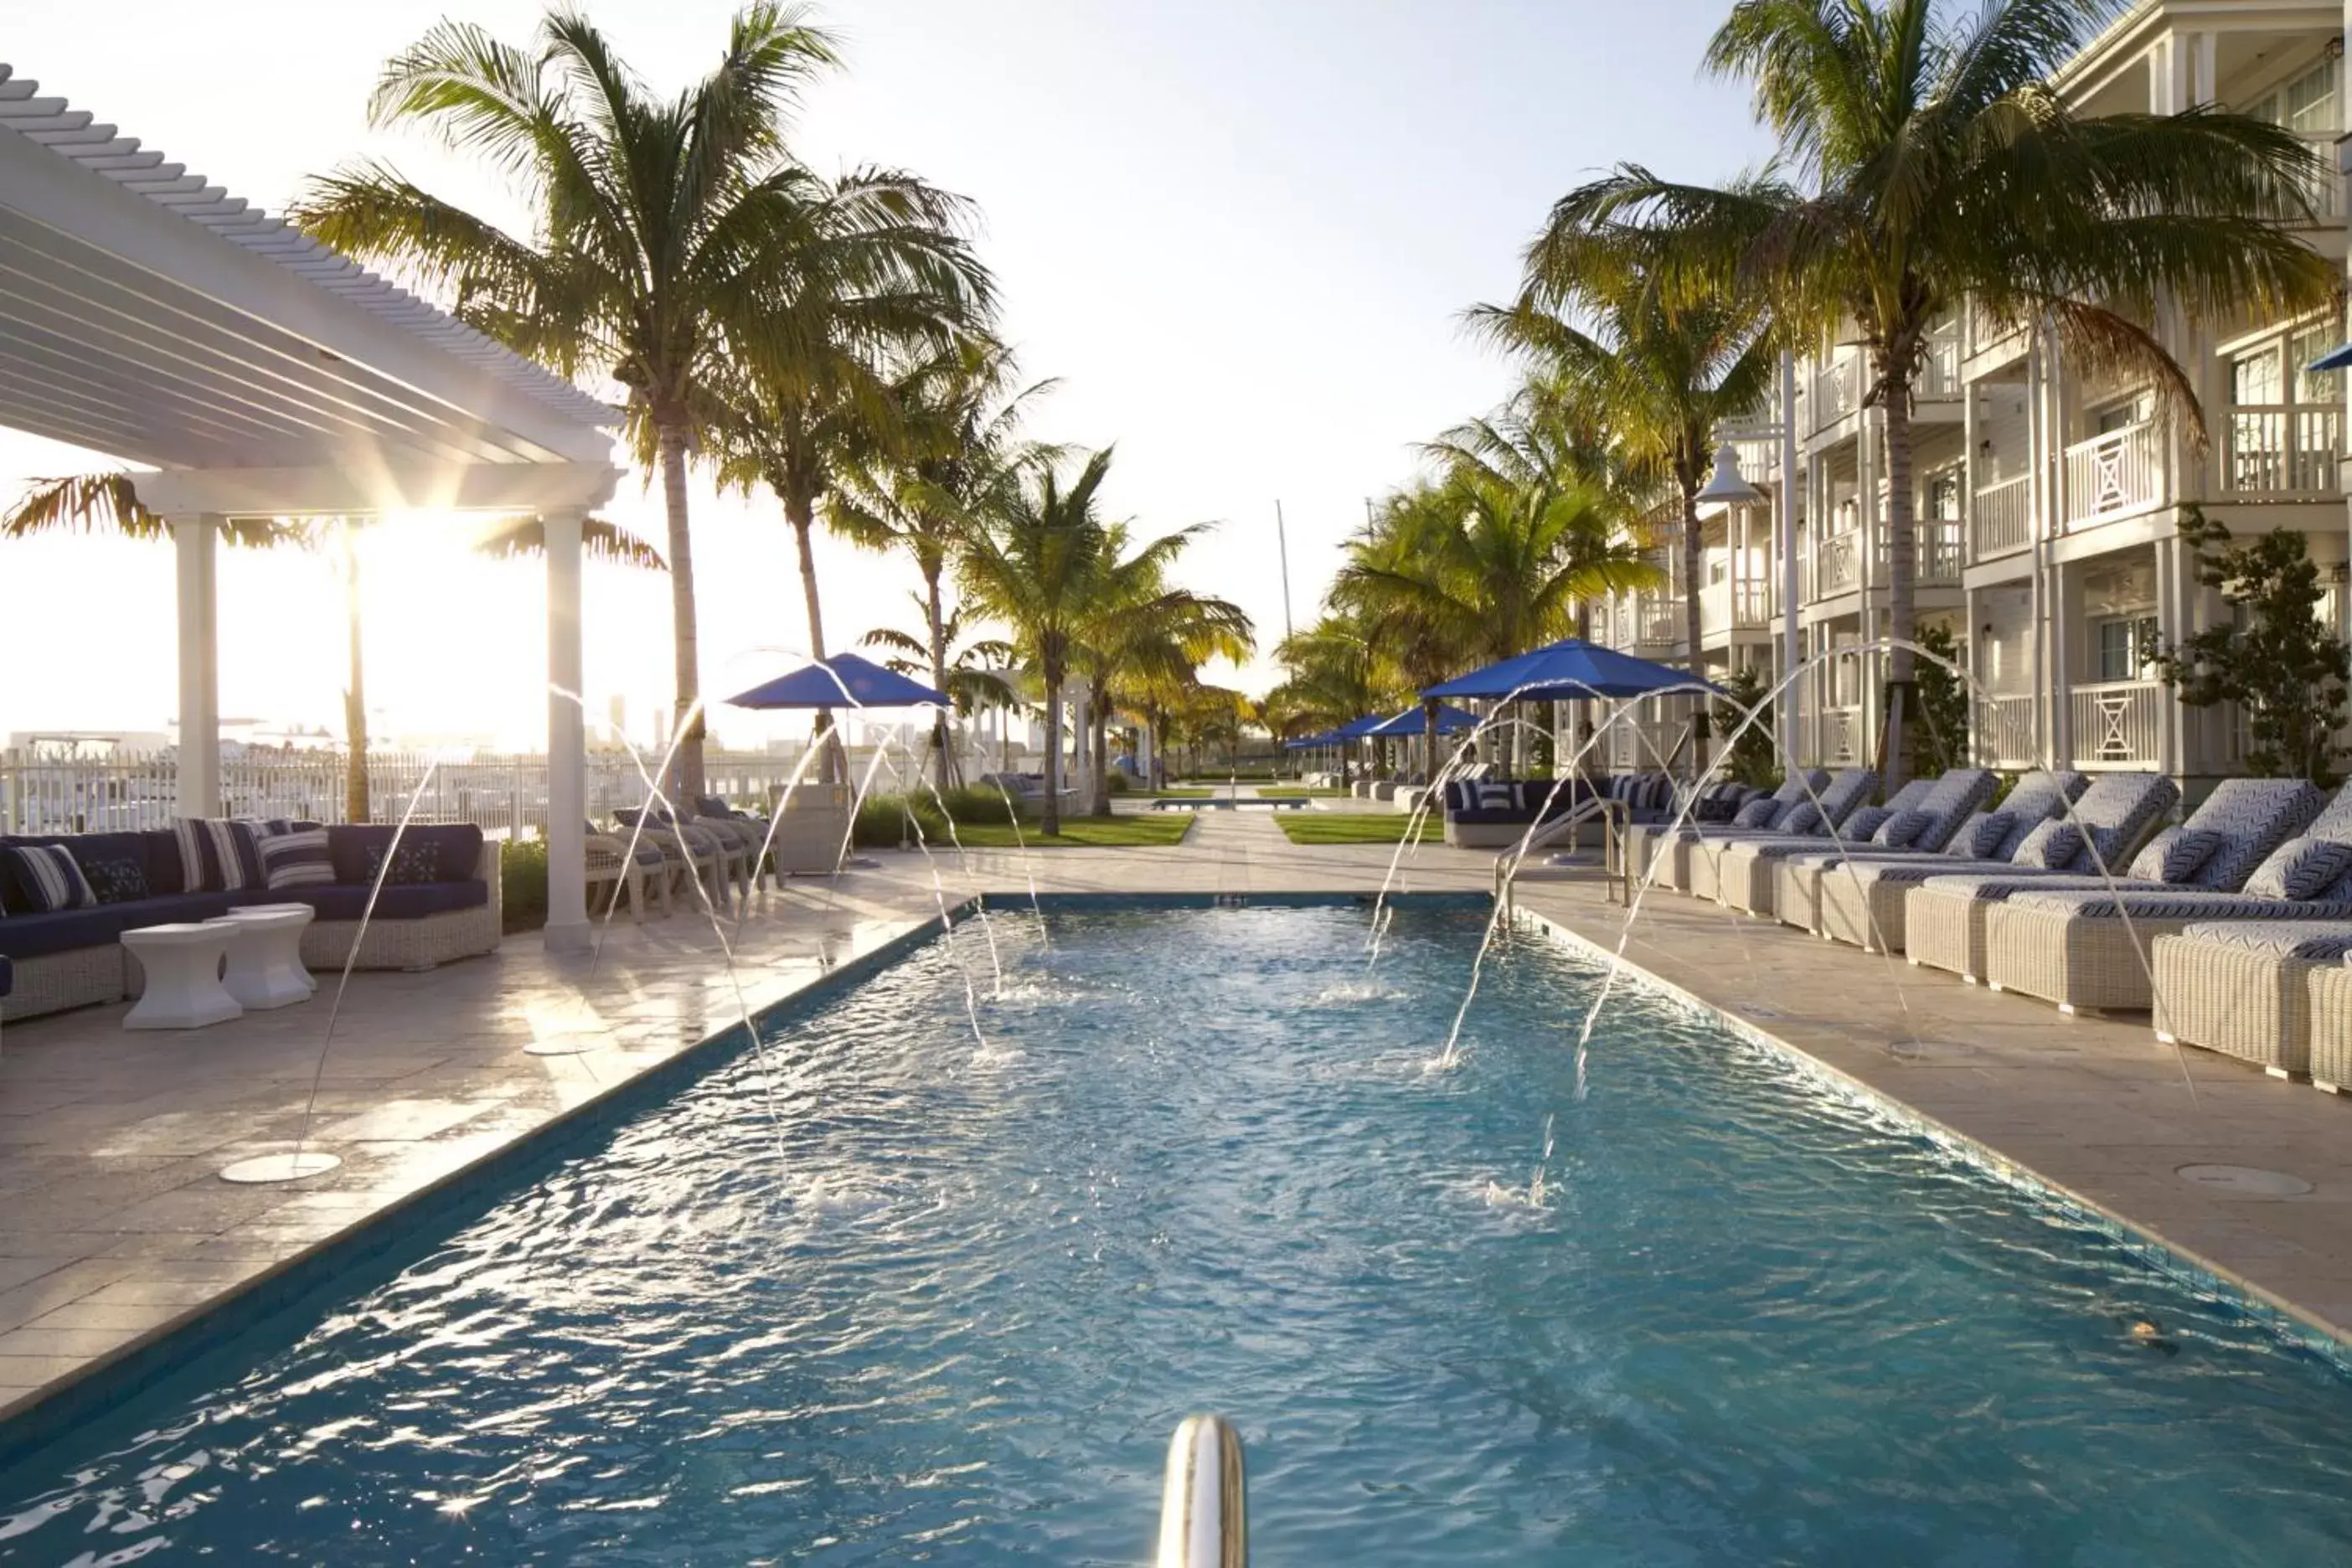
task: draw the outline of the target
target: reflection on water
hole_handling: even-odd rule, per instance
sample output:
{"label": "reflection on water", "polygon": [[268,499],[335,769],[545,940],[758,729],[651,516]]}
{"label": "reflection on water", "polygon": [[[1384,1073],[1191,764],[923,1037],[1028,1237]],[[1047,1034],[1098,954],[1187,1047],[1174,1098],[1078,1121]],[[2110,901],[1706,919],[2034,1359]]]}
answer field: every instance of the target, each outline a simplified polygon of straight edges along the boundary
{"label": "reflection on water", "polygon": [[1590,1098],[1574,1097],[1573,1030],[1600,972],[1534,942],[1494,952],[1453,1072],[1420,1072],[1451,1025],[1483,917],[1406,909],[1385,941],[1379,994],[1360,997],[1369,910],[1255,909],[1055,917],[1052,942],[1005,944],[1006,992],[983,1006],[994,1063],[977,1061],[960,974],[938,943],[623,1127],[321,1318],[258,1327],[226,1369],[212,1364],[0,1477],[0,1562],[87,1564],[207,1555],[218,1562],[1138,1563],[1149,1552],[1166,1435],[1191,1410],[1227,1413],[1249,1442],[1255,1547],[1268,1564],[2271,1563],[2352,1558],[2345,1444],[2352,1393],[2331,1369],[2132,1263],[2118,1247],[1822,1093],[1769,1057],[1623,986],[1595,1035]]}

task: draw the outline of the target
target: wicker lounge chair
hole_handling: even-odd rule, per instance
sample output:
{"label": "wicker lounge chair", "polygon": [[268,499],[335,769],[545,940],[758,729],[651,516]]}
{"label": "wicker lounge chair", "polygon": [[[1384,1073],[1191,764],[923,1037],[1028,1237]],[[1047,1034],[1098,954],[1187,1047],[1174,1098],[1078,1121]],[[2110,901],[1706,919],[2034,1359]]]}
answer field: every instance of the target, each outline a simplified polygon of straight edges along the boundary
{"label": "wicker lounge chair", "polygon": [[[2146,832],[2149,820],[2108,829],[2099,816],[2100,786],[2095,784],[2067,819],[2091,836],[2070,866],[2057,870],[1939,876],[1912,891],[1906,901],[1906,954],[1912,961],[1951,971],[1973,981],[1988,978],[1990,911],[2019,895],[2064,892],[2149,891],[2164,894],[2234,891],[2280,841],[2311,818],[2323,800],[2316,790],[2294,781],[2236,779],[2224,781],[2182,826],[2157,834],[2133,855],[2133,831]],[[2053,821],[2036,830],[2036,837],[2063,830],[2064,824]],[[2202,835],[2209,852],[2182,858]],[[2162,794],[2168,803],[2178,795],[2167,779]],[[2206,918],[2227,918],[2218,910]]]}
{"label": "wicker lounge chair", "polygon": [[1685,860],[1686,877],[1681,890],[1708,900],[1717,898],[1724,858],[1733,847],[1748,841],[1840,842],[1843,824],[1864,807],[1880,787],[1880,777],[1873,769],[1843,769],[1817,792],[1817,800],[1808,799],[1784,815],[1775,831],[1760,833],[1710,834],[1690,846]]}
{"label": "wicker lounge chair", "polygon": [[[1988,913],[1984,977],[1992,989],[2019,992],[2053,1002],[2063,1010],[2147,1010],[2155,1006],[2149,943],[2195,924],[2221,921],[2352,920],[2352,788],[2328,805],[2318,790],[2298,780],[2227,780],[2190,823],[2208,817],[2227,791],[2233,798],[2224,820],[2233,835],[2194,874],[2152,886],[2023,890]],[[2315,830],[2286,842],[2308,824]]]}
{"label": "wicker lounge chair", "polygon": [[2352,959],[2344,964],[2314,966],[2307,973],[2307,1003],[2310,1032],[2308,1068],[2314,1086],[2334,1092],[2344,1092],[2352,1083]]}
{"label": "wicker lounge chair", "polygon": [[618,904],[625,891],[632,920],[640,921],[645,917],[648,889],[659,897],[663,914],[671,912],[672,871],[657,845],[638,844],[633,863],[627,837],[605,835],[591,823],[585,844],[586,883],[592,894],[599,886],[610,889],[608,908]]}
{"label": "wicker lounge chair", "polygon": [[1688,888],[1691,848],[1704,838],[1710,840],[1769,832],[1829,786],[1832,777],[1826,770],[1813,769],[1790,775],[1773,794],[1749,801],[1736,812],[1730,823],[1721,827],[1687,823],[1670,833],[1667,825],[1635,825],[1627,831],[1624,861],[1638,879],[1646,874],[1655,882],[1678,890]]}
{"label": "wicker lounge chair", "polygon": [[[2015,884],[2063,876],[2096,882],[2101,864],[2121,875],[2134,849],[2180,796],[2180,787],[2160,773],[2102,773],[2078,800],[2011,835],[2000,860],[1931,868],[1854,868],[1856,877],[1822,877],[1820,932],[1836,942],[1903,954],[1912,961],[1973,979],[1985,960],[1985,902],[2007,896]],[[2053,837],[2053,822],[2072,826],[2072,854],[2063,837]],[[1930,887],[1944,889],[1935,900],[1921,900]]]}
{"label": "wicker lounge chair", "polygon": [[2352,950],[2352,921],[2280,920],[2201,923],[2152,940],[2155,994],[2162,1003],[2156,1020],[2159,1040],[2192,1045],[2256,1063],[2278,1077],[2311,1072],[2312,1015],[2310,977],[2316,967],[2342,964]]}
{"label": "wicker lounge chair", "polygon": [[[1997,782],[1990,769],[1953,769],[1936,780],[1913,780],[1883,806],[1864,808],[1841,824],[1835,838],[1857,856],[1940,852],[1958,830],[1990,796]],[[1799,857],[1819,858],[1823,853],[1817,839],[1746,841],[1727,847],[1716,863],[1719,902],[1730,908],[1762,916],[1774,914],[1780,864]]]}
{"label": "wicker lounge chair", "polygon": [[[1873,846],[1849,852],[1824,850],[1781,858],[1774,868],[1774,915],[1784,923],[1875,951],[1874,932],[1890,932],[1889,951],[1900,951],[1904,898],[1909,889],[1933,875],[1963,869],[1990,868],[2005,863],[2035,826],[2081,795],[2090,784],[2088,776],[2070,770],[2025,773],[1996,811],[1973,811],[1958,820],[1933,849],[1894,849]],[[1836,886],[1834,916],[1825,913],[1825,888]]]}

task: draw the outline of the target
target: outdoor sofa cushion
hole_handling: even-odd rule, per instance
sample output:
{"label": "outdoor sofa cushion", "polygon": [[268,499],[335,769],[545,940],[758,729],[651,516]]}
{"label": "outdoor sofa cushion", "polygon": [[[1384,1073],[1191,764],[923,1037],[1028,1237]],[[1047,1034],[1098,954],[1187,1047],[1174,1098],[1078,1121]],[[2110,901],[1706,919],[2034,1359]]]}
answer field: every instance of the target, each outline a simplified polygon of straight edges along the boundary
{"label": "outdoor sofa cushion", "polygon": [[[479,880],[424,884],[388,884],[383,887],[373,910],[374,919],[411,920],[449,911],[481,907],[488,902],[487,884]],[[287,890],[279,901],[308,903],[320,921],[358,921],[367,910],[369,896],[374,889],[368,886],[303,887]]]}
{"label": "outdoor sofa cushion", "polygon": [[[477,874],[483,839],[480,828],[471,824],[410,825],[402,835],[391,882],[405,884],[470,881]],[[328,828],[330,855],[336,886],[372,884],[397,830],[387,825],[338,825]]]}

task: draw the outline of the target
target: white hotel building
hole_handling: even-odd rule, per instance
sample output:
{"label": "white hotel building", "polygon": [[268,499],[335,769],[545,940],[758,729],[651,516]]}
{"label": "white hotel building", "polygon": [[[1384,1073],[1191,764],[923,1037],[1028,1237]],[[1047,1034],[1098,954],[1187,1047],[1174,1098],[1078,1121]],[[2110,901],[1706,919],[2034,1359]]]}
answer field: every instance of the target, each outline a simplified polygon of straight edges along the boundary
{"label": "white hotel building", "polygon": [[[2280,527],[2304,531],[2331,592],[2326,608],[2342,626],[2346,613],[2345,378],[2305,368],[2346,340],[2343,321],[2326,312],[2292,320],[2160,321],[2156,330],[2198,388],[2210,442],[2201,453],[2155,407],[2147,384],[2084,376],[2037,332],[1996,333],[1964,310],[1942,326],[1917,385],[1915,418],[1919,621],[1950,628],[1989,700],[1974,715],[1979,759],[1990,765],[2162,770],[2196,792],[2236,769],[2240,729],[2233,714],[2182,708],[2139,662],[2152,637],[2179,637],[2229,613],[2216,594],[2200,587],[2176,525],[2180,506],[2194,501],[2239,537]],[[1705,519],[1702,657],[1710,672],[1779,668],[1783,601],[1783,419],[1793,426],[1797,636],[1805,658],[1884,637],[1887,619],[1883,413],[1859,405],[1866,377],[1858,350],[1796,364],[1793,396],[1727,435],[1765,503],[1719,509]],[[2344,119],[2343,0],[2149,0],[2115,23],[2066,69],[2058,84],[2081,111],[2169,110],[2209,100],[2279,121],[2309,137],[2335,169]],[[1870,761],[1878,731],[1882,657],[1863,651],[1824,660],[1803,679],[1797,746],[1805,760],[1828,766]],[[1673,526],[1656,555],[1674,579],[1666,589],[1594,606],[1595,638],[1656,659],[1685,660],[1680,530]],[[2328,178],[2308,243],[2341,265],[2346,258],[2343,182]],[[1670,748],[1685,728],[1683,715],[1655,715],[1650,743]],[[1615,765],[1638,767],[1649,755],[1630,733],[1616,740]]]}

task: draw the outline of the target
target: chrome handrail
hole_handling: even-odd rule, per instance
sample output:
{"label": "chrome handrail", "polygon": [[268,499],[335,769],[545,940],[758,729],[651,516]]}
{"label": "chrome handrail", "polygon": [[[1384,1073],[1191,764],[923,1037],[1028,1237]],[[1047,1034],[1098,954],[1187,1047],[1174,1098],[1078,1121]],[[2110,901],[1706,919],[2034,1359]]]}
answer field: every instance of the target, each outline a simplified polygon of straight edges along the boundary
{"label": "chrome handrail", "polygon": [[1167,1458],[1156,1568],[1247,1568],[1247,1539],[1244,1463],[1240,1436],[1229,1423],[1212,1414],[1185,1417],[1171,1436]]}

